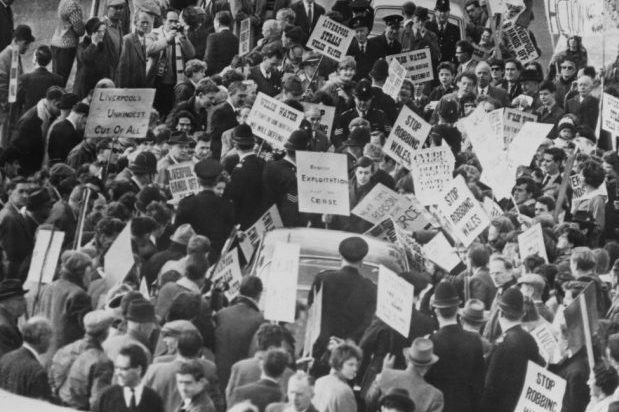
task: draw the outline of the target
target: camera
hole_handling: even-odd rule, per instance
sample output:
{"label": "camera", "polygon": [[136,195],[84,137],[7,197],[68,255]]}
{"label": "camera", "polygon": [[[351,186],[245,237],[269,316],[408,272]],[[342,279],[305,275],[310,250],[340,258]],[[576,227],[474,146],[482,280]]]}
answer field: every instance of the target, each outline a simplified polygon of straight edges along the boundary
{"label": "camera", "polygon": [[172,27],[172,30],[174,30],[182,34],[184,34],[184,26],[182,24],[178,23]]}

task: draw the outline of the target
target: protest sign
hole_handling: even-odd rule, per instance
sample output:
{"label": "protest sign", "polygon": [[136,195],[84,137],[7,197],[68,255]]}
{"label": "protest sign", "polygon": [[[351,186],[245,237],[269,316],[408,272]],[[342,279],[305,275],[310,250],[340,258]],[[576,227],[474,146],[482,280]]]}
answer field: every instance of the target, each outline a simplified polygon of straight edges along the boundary
{"label": "protest sign", "polygon": [[456,251],[451,245],[443,233],[441,231],[433,237],[431,241],[422,246],[422,250],[426,257],[439,266],[448,272],[455,268],[461,261],[461,260]]}
{"label": "protest sign", "polygon": [[405,337],[409,336],[411,322],[413,303],[414,286],[395,273],[382,265],[379,268],[377,291],[377,303],[376,316]]}
{"label": "protest sign", "polygon": [[332,130],[335,117],[335,112],[336,108],[332,106],[328,106],[321,103],[316,103],[302,102],[303,107],[306,111],[310,108],[316,108],[320,111],[321,115],[320,126],[320,130],[329,138],[331,135]]}
{"label": "protest sign", "polygon": [[129,222],[115,239],[105,255],[104,262],[104,271],[106,284],[110,288],[122,282],[127,275],[134,264],[134,257],[131,242],[131,223]]}
{"label": "protest sign", "polygon": [[544,140],[553,127],[553,124],[539,123],[532,121],[528,121],[521,125],[520,129],[509,145],[507,151],[507,156],[509,163],[509,167],[515,175],[517,167],[521,165],[529,166],[534,155],[537,149]]}
{"label": "protest sign", "polygon": [[345,154],[297,151],[296,153],[299,211],[309,213],[319,213],[349,216],[350,212],[350,201],[348,187],[348,180],[347,159]]}
{"label": "protest sign", "polygon": [[253,134],[263,139],[275,148],[280,149],[284,149],[284,144],[294,130],[298,129],[304,117],[303,113],[291,107],[284,103],[261,92],[259,92],[248,116],[248,122],[252,129]]}
{"label": "protest sign", "polygon": [[9,76],[8,102],[9,103],[15,103],[17,98],[18,79],[19,71],[19,56],[20,54],[17,46],[13,46],[15,47],[11,47],[11,62]]}
{"label": "protest sign", "polygon": [[211,278],[214,284],[223,285],[224,294],[229,301],[238,295],[242,278],[242,274],[238,254],[238,249],[234,248],[224,255],[219,261],[216,270]]}
{"label": "protest sign", "polygon": [[425,48],[403,53],[385,56],[388,63],[390,63],[392,59],[396,59],[407,70],[407,78],[416,84],[433,80],[434,78],[430,48]]}
{"label": "protest sign", "polygon": [[142,138],[146,137],[150,120],[155,93],[155,89],[108,89],[100,88],[94,90],[92,98],[84,136],[88,137],[109,138]]}
{"label": "protest sign", "polygon": [[526,257],[537,254],[539,257],[543,258],[546,263],[548,263],[548,259],[544,242],[544,239],[541,224],[537,223],[529,228],[518,236],[518,242],[521,260],[524,260]]}
{"label": "protest sign", "polygon": [[[520,131],[527,122],[537,122],[537,115],[511,108],[505,108],[504,110],[503,131],[506,145],[510,145],[514,138]],[[547,133],[542,136],[547,136]]]}
{"label": "protest sign", "polygon": [[313,30],[307,43],[308,47],[320,53],[325,56],[333,59],[339,62],[345,57],[349,47],[354,37],[354,31],[346,26],[332,20],[324,15],[321,15],[318,20]]}
{"label": "protest sign", "polygon": [[407,169],[411,170],[413,166],[413,158],[414,152],[418,150],[426,140],[431,128],[429,124],[405,105],[402,108],[390,133],[383,147],[383,151],[386,155],[390,156]]}
{"label": "protest sign", "polygon": [[448,145],[417,150],[413,156],[413,164],[412,173],[416,197],[425,205],[433,204],[445,185],[449,184],[453,178],[453,172],[455,161],[453,153]]}
{"label": "protest sign", "polygon": [[39,229],[36,234],[36,238],[26,282],[24,283],[37,284],[39,283],[44,284],[51,283],[53,279],[65,236],[65,232],[46,229]]}
{"label": "protest sign", "polygon": [[314,290],[314,297],[313,302],[308,311],[305,333],[303,355],[305,357],[311,356],[313,346],[320,335],[322,312],[322,288],[318,291]]}
{"label": "protest sign", "polygon": [[255,249],[258,245],[262,236],[267,232],[277,228],[283,227],[283,225],[277,206],[274,204],[250,227],[244,231],[245,237],[240,241],[239,246],[246,260],[249,261]]}
{"label": "protest sign", "polygon": [[610,133],[614,135],[619,135],[619,98],[612,96],[605,92],[603,96],[602,119],[602,128]]}
{"label": "protest sign", "polygon": [[239,48],[238,55],[242,56],[250,52],[251,48],[251,20],[249,17],[241,21],[239,33]]}
{"label": "protest sign", "polygon": [[389,62],[388,76],[383,87],[383,92],[391,97],[395,100],[397,99],[401,88],[404,82],[407,73],[406,69],[398,60],[394,58]]}
{"label": "protest sign", "polygon": [[608,198],[608,194],[606,184],[601,184],[598,188],[594,190],[589,192],[585,192],[584,179],[582,175],[579,172],[578,174],[570,175],[569,180],[573,191],[572,196],[572,201],[586,199],[590,199],[597,195],[601,195]]}
{"label": "protest sign", "polygon": [[484,197],[484,199],[482,205],[484,209],[490,218],[492,219],[503,216],[504,213],[500,206],[492,199],[489,197]]}
{"label": "protest sign", "polygon": [[550,372],[532,361],[528,361],[527,370],[523,387],[519,400],[514,412],[557,412],[562,410],[562,405],[566,387],[566,381],[562,378]]}
{"label": "protest sign", "polygon": [[502,28],[503,39],[507,45],[508,48],[522,64],[526,64],[536,60],[540,57],[531,39],[527,28],[517,25],[513,20],[506,20]]}
{"label": "protest sign", "polygon": [[472,44],[474,49],[472,57],[473,62],[474,61],[486,61],[490,56],[492,52],[492,49],[487,49],[483,47],[476,44]]}
{"label": "protest sign", "polygon": [[530,332],[538,345],[540,354],[548,364],[558,364],[562,359],[562,355],[558,340],[557,339],[552,332],[548,324],[542,324]]}
{"label": "protest sign", "polygon": [[505,0],[489,0],[488,3],[490,10],[492,15],[499,14],[506,14],[507,12],[507,6]]}
{"label": "protest sign", "polygon": [[400,245],[405,252],[408,262],[410,270],[425,271],[425,258],[422,250],[422,246],[417,243],[413,237],[398,225],[394,226],[396,237],[396,243]]}
{"label": "protest sign", "polygon": [[397,239],[395,228],[395,223],[391,217],[388,217],[374,226],[363,234],[374,237],[388,242],[395,243]]}
{"label": "protest sign", "polygon": [[472,194],[462,176],[459,175],[452,181],[450,185],[446,186],[438,200],[438,205],[440,210],[447,220],[454,226],[455,232],[462,243],[466,246],[470,245],[475,239],[490,223],[488,216],[479,203]]}
{"label": "protest sign", "polygon": [[264,287],[263,298],[265,303],[264,310],[264,315],[265,319],[273,321],[280,321],[293,323],[295,320],[297,282],[299,271],[300,245],[291,243],[277,242],[274,246],[270,269],[266,273],[266,279],[264,279]]}
{"label": "protest sign", "polygon": [[395,223],[408,232],[425,229],[431,224],[427,216],[427,212],[419,202],[414,202],[379,183],[362,199],[352,211],[352,213],[373,224],[377,224],[385,219],[385,217],[392,217]]}
{"label": "protest sign", "polygon": [[192,194],[199,193],[201,189],[198,184],[196,176],[193,170],[194,166],[193,162],[188,161],[174,165],[168,167],[169,183],[169,189],[173,197],[172,202],[177,203],[182,199]]}

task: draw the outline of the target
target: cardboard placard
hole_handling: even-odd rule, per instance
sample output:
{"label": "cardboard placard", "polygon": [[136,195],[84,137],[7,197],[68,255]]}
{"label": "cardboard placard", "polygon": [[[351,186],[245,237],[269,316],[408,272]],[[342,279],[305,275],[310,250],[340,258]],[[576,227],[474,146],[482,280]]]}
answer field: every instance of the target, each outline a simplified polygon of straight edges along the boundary
{"label": "cardboard placard", "polygon": [[546,263],[548,263],[548,259],[545,246],[541,224],[537,223],[529,228],[518,236],[518,242],[521,260],[523,260],[527,257],[535,254],[544,259]]}
{"label": "cardboard placard", "polygon": [[197,178],[194,172],[194,163],[189,161],[173,165],[168,167],[169,185],[169,189],[173,197],[172,202],[177,203],[182,199],[192,194],[199,193],[201,189],[197,181]]}
{"label": "cardboard placard", "polygon": [[614,135],[619,135],[619,98],[612,96],[605,92],[603,96],[602,119],[602,129],[605,130]]}
{"label": "cardboard placard", "polygon": [[44,284],[52,283],[65,236],[65,232],[46,229],[39,229],[36,234],[36,238],[26,282],[24,283],[37,284],[39,283]]}
{"label": "cardboard placard", "polygon": [[280,321],[292,323],[295,321],[297,283],[299,271],[300,245],[291,243],[277,242],[274,246],[270,269],[267,271],[263,296],[264,302],[264,315],[265,319],[273,321]]}
{"label": "cardboard placard", "polygon": [[251,21],[249,17],[241,21],[239,35],[239,48],[238,55],[243,56],[251,51]]}
{"label": "cardboard placard", "polygon": [[116,138],[145,138],[147,133],[156,89],[116,89],[94,89],[85,131],[85,137]]}
{"label": "cardboard placard", "polygon": [[602,183],[598,188],[588,193],[585,193],[584,182],[584,178],[579,172],[578,174],[570,175],[570,184],[573,190],[572,197],[572,201],[585,199],[589,199],[599,194],[607,197],[608,199],[608,194],[606,184]]}
{"label": "cardboard placard", "polygon": [[407,72],[406,69],[398,60],[394,58],[389,62],[388,76],[383,87],[383,92],[391,97],[395,100],[397,99],[401,88],[406,77]]}
{"label": "cardboard placard", "polygon": [[406,338],[409,334],[412,315],[414,286],[396,274],[396,273],[381,265],[379,269],[377,292],[377,304],[376,315],[388,325]]}
{"label": "cardboard placard", "polygon": [[134,257],[131,244],[131,224],[129,221],[125,227],[116,238],[105,255],[104,266],[105,279],[109,289],[122,282],[134,265]]}
{"label": "cardboard placard", "polygon": [[494,200],[489,197],[485,197],[483,201],[482,205],[484,209],[490,218],[492,219],[503,216],[504,214],[503,210],[501,208]]}
{"label": "cardboard placard", "polygon": [[465,246],[469,246],[483,231],[490,223],[490,219],[479,203],[472,194],[465,182],[462,176],[458,175],[443,191],[438,200],[438,207],[447,220],[453,225],[455,232],[459,239]]}
{"label": "cardboard placard", "polygon": [[213,275],[212,280],[214,284],[217,283],[225,286],[223,288],[226,298],[230,301],[238,295],[242,278],[242,274],[238,254],[238,249],[234,248],[224,255],[220,260],[217,267],[217,271]]}
{"label": "cardboard placard", "polygon": [[312,349],[314,344],[320,335],[322,315],[322,305],[323,301],[322,294],[322,287],[317,293],[314,289],[314,297],[312,306],[309,308],[307,318],[304,343],[303,356],[307,357],[312,355]]}
{"label": "cardboard placard", "polygon": [[303,107],[306,111],[310,108],[317,108],[320,112],[322,117],[320,123],[320,128],[323,133],[330,138],[333,127],[335,116],[335,112],[336,108],[332,106],[328,106],[321,103],[316,103],[302,102]]}
{"label": "cardboard placard", "polygon": [[413,167],[412,174],[416,197],[425,205],[434,204],[442,189],[453,180],[453,174],[455,159],[449,146],[443,144],[443,146],[421,149],[415,152],[413,158]]}
{"label": "cardboard placard", "polygon": [[303,113],[291,107],[284,103],[261,92],[259,92],[248,117],[248,122],[252,129],[253,134],[263,139],[273,147],[279,149],[283,149],[285,143],[293,131],[298,129],[304,117]]}
{"label": "cardboard placard", "polygon": [[17,96],[18,79],[19,65],[19,51],[17,46],[11,48],[11,61],[9,77],[8,103],[15,103]]}
{"label": "cardboard placard", "polygon": [[347,159],[345,154],[297,151],[296,153],[299,211],[309,213],[319,213],[349,216],[350,212],[350,201],[348,187],[348,180]]}
{"label": "cardboard placard", "polygon": [[531,39],[527,28],[517,25],[513,20],[506,20],[502,29],[503,38],[508,48],[523,65],[534,61],[540,57]]}
{"label": "cardboard placard", "polygon": [[383,147],[383,152],[394,159],[408,170],[412,170],[414,164],[413,160],[414,152],[420,149],[427,138],[432,126],[406,106],[403,106]]}
{"label": "cardboard placard", "polygon": [[394,243],[398,240],[397,239],[395,228],[395,223],[391,217],[388,217],[374,226],[363,234],[370,236],[386,241]]}
{"label": "cardboard placard", "polygon": [[249,261],[255,249],[258,245],[262,236],[267,232],[277,228],[282,228],[283,224],[278,210],[276,205],[274,204],[249,228],[244,231],[245,237],[240,241],[239,246],[245,258]]}
{"label": "cardboard placard", "polygon": [[310,49],[314,50],[322,54],[339,62],[345,57],[349,47],[354,37],[354,31],[346,26],[336,22],[321,14],[318,20],[315,27],[308,40],[307,45]]}
{"label": "cardboard placard", "polygon": [[[527,122],[537,122],[537,115],[511,108],[505,108],[504,110],[503,131],[506,144],[509,145]],[[547,133],[542,136],[546,137]]]}
{"label": "cardboard placard", "polygon": [[436,236],[433,237],[431,241],[423,245],[422,249],[426,257],[439,266],[448,272],[449,272],[462,262],[456,251],[451,245],[443,233],[439,232]]}
{"label": "cardboard placard", "polygon": [[431,52],[429,48],[424,48],[403,53],[385,56],[388,63],[393,59],[397,59],[407,71],[407,78],[416,84],[433,80],[434,76],[431,57]]}
{"label": "cardboard placard", "polygon": [[528,365],[522,392],[514,412],[538,412],[561,411],[564,396],[566,388],[566,381],[562,378],[552,373],[531,361],[528,361]]}
{"label": "cardboard placard", "polygon": [[550,329],[549,325],[545,324],[542,324],[530,332],[538,345],[540,354],[548,364],[558,364],[562,359],[562,355],[560,346],[558,341]]}
{"label": "cardboard placard", "polygon": [[472,44],[474,49],[472,57],[472,60],[477,61],[485,61],[489,58],[492,53],[492,49],[487,49],[483,47],[476,44]]}
{"label": "cardboard placard", "polygon": [[518,166],[522,165],[529,166],[533,157],[541,143],[545,140],[547,135],[553,128],[552,124],[539,123],[531,121],[527,121],[526,123],[522,124],[520,129],[509,145],[507,151],[507,155],[509,163],[509,167],[515,175]]}
{"label": "cardboard placard", "polygon": [[422,246],[418,243],[417,243],[413,237],[398,225],[394,226],[396,237],[396,243],[400,245],[405,252],[410,269],[423,272],[425,269],[425,257],[422,250]]}

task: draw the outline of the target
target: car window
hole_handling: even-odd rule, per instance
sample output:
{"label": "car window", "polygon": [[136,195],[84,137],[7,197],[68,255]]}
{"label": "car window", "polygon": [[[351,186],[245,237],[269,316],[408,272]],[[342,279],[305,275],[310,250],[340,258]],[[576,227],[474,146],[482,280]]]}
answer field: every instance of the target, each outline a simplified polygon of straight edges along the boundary
{"label": "car window", "polygon": [[[383,33],[385,29],[385,24],[383,18],[389,15],[397,14],[402,15],[401,8],[397,7],[380,7],[375,10],[374,26],[373,24],[372,34],[379,35]],[[449,22],[459,27],[462,25],[457,18],[453,16],[449,16]],[[428,10],[429,17],[429,21],[432,21],[434,18],[434,14],[433,10]]]}

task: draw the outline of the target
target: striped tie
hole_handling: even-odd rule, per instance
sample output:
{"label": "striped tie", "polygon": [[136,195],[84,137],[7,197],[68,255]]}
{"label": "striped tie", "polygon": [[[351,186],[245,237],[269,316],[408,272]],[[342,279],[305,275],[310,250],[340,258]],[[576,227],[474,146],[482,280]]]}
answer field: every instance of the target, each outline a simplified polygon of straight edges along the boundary
{"label": "striped tie", "polygon": [[176,84],[184,82],[184,68],[182,52],[179,38],[177,37],[175,40],[175,56],[176,78]]}

